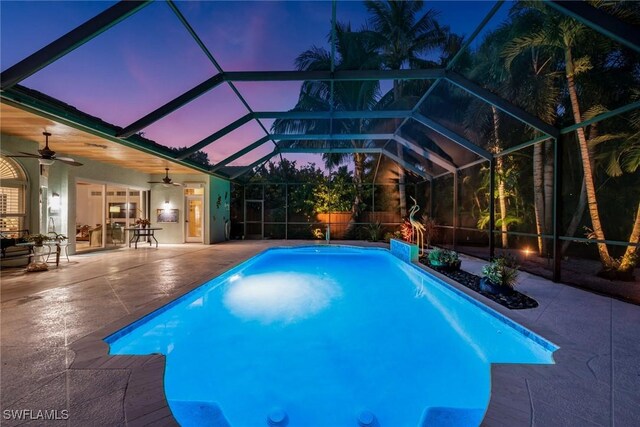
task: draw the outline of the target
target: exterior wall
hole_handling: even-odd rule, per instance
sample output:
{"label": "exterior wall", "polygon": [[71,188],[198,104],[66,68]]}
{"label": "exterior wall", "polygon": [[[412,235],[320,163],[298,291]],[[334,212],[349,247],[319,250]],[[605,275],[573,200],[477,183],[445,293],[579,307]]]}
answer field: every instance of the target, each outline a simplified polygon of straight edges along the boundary
{"label": "exterior wall", "polygon": [[[25,209],[28,214],[24,227],[29,229],[30,233],[36,233],[40,232],[39,214],[37,214],[39,210],[39,165],[37,161],[26,159],[16,158],[15,161],[22,166],[24,171],[27,176],[28,184],[26,191]],[[1,134],[1,146],[2,154],[19,154],[19,151],[30,152],[36,152],[38,146],[37,142],[27,141],[12,136]]]}
{"label": "exterior wall", "polygon": [[[185,243],[185,228],[186,210],[184,194],[184,187],[175,186],[167,187],[163,187],[160,183],[152,186],[150,207],[151,211],[150,219],[152,227],[161,227],[163,230],[156,231],[156,238],[163,243]],[[203,224],[203,229],[204,243],[207,244],[211,243],[208,238],[209,222],[209,208],[208,187],[209,181],[207,176],[196,174],[170,174],[172,181],[187,184],[202,184],[204,187],[204,198],[205,214]],[[157,223],[157,209],[163,209],[167,200],[169,203],[168,209],[179,209],[178,223]],[[162,174],[160,175],[151,175],[152,181],[160,181],[166,176]]]}
{"label": "exterior wall", "polygon": [[221,242],[226,240],[225,227],[226,223],[230,228],[230,206],[231,190],[229,181],[211,176],[209,178],[209,216],[211,223],[208,235],[210,243],[214,243]]}
{"label": "exterior wall", "polygon": [[[56,232],[69,236],[70,254],[75,252],[76,207],[78,202],[87,199],[82,195],[78,195],[76,183],[80,181],[126,187],[142,190],[151,190],[150,213],[151,224],[164,229],[156,232],[156,238],[162,243],[185,243],[185,208],[184,187],[173,186],[166,188],[161,185],[151,185],[147,181],[161,181],[165,174],[151,175],[76,156],[71,156],[84,165],[78,167],[70,166],[57,162],[46,168],[45,173],[49,177],[41,176],[37,160],[15,159],[25,170],[29,184],[27,190],[26,209],[28,216],[25,226],[33,233],[47,233],[51,227],[50,216],[55,222]],[[225,180],[203,174],[193,174],[171,174],[171,178],[176,182],[185,183],[201,183],[204,187],[204,211],[203,239],[205,244],[225,241],[224,221],[229,219],[230,183]],[[38,143],[2,134],[2,154],[16,154],[20,151],[37,152]],[[169,201],[169,208],[179,210],[179,222],[175,224],[171,223],[157,223],[157,209],[165,208],[165,201]],[[46,208],[40,213],[40,187],[44,187],[46,200],[50,200],[54,192],[60,195],[60,212],[53,212]],[[222,203],[217,204],[218,195]]]}

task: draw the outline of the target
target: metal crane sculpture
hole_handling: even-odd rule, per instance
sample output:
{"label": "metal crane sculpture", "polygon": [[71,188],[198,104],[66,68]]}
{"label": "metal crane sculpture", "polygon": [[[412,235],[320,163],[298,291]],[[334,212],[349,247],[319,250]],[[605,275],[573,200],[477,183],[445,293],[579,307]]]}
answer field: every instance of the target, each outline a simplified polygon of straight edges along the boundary
{"label": "metal crane sculpture", "polygon": [[410,213],[409,218],[412,227],[415,232],[416,240],[416,244],[418,245],[420,252],[419,251],[420,256],[424,255],[424,235],[425,227],[422,223],[415,219],[414,220],[414,215],[418,212],[420,208],[417,204],[416,198],[410,196],[414,203],[414,205],[410,208],[409,213]]}

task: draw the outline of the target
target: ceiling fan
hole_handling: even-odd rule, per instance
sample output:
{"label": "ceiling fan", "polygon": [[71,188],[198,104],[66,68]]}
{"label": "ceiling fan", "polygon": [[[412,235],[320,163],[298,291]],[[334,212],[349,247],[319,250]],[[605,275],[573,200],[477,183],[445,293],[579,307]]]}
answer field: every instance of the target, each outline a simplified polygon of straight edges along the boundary
{"label": "ceiling fan", "polygon": [[172,182],[172,180],[168,175],[169,168],[165,168],[166,174],[166,176],[161,180],[163,181],[150,181],[147,183],[154,184],[161,184],[165,187],[168,187],[172,185],[175,186],[181,186],[182,184],[176,182]]}
{"label": "ceiling fan", "polygon": [[56,152],[50,149],[48,145],[48,138],[52,135],[48,132],[42,132],[45,137],[45,147],[38,150],[39,155],[23,152],[19,152],[23,155],[10,155],[7,157],[20,158],[38,158],[40,165],[51,165],[57,160],[69,165],[76,166],[81,166],[83,163],[76,162],[74,159],[66,157],[60,157],[56,156]]}

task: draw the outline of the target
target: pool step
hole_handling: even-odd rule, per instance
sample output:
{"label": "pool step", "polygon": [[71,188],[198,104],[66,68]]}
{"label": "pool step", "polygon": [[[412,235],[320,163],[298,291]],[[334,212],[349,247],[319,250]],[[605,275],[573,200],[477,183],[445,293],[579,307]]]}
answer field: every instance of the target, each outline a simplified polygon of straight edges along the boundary
{"label": "pool step", "polygon": [[225,417],[220,408],[215,402],[193,401],[187,401],[171,400],[170,407],[176,419],[183,420],[189,420],[189,424],[182,427],[195,426],[226,427],[231,427],[231,425]]}
{"label": "pool step", "polygon": [[421,427],[462,427],[478,425],[480,424],[483,418],[485,410],[478,408],[435,407],[430,407],[424,410],[422,419],[419,425]]}

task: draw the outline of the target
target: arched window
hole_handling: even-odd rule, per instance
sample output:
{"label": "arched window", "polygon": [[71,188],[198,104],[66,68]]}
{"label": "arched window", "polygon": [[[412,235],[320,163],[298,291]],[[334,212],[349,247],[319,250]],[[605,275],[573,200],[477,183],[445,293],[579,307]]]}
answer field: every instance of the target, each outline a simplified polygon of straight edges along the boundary
{"label": "arched window", "polygon": [[24,229],[26,222],[25,193],[27,182],[26,176],[20,165],[10,158],[0,155],[0,231],[6,233]]}

